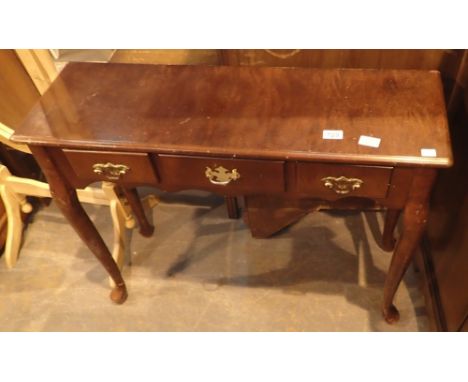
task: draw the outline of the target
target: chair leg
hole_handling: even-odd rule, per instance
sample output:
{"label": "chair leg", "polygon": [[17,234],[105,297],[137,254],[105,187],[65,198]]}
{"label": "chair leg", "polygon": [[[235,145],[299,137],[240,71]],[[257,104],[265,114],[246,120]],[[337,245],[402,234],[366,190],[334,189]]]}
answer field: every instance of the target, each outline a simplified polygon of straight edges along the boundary
{"label": "chair leg", "polygon": [[[107,182],[103,182],[102,189],[109,201],[109,205],[113,226],[113,243],[112,256],[121,272],[122,270],[125,260],[126,246],[126,228],[129,219],[125,212],[124,208],[121,207],[121,202],[116,192],[114,184]],[[116,286],[114,280],[109,276],[109,282],[112,289]]]}
{"label": "chair leg", "polygon": [[19,253],[22,237],[23,223],[21,217],[21,211],[20,204],[14,194],[6,185],[2,184],[0,187],[0,193],[4,203],[7,216],[7,233],[4,254],[7,267],[12,268],[15,266]]}
{"label": "chair leg", "polygon": [[31,212],[31,207],[24,195],[15,193],[7,184],[8,180],[11,174],[6,166],[0,165],[0,195],[4,204],[7,216],[7,233],[4,252],[5,259],[7,267],[10,268],[14,267],[19,256],[19,252],[22,238],[23,226],[23,222],[21,216],[21,210],[26,213]]}

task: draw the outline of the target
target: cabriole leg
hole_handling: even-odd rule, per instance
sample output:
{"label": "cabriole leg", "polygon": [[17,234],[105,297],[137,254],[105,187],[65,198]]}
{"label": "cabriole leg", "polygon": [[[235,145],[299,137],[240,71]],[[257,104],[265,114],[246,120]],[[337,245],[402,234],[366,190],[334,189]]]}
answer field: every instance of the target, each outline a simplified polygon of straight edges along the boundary
{"label": "cabriole leg", "polygon": [[48,181],[51,193],[59,208],[63,214],[83,241],[104,267],[113,280],[115,284],[110,296],[111,300],[119,304],[124,303],[128,295],[126,286],[119,269],[112,256],[94,225],[79,202],[75,189],[69,185],[65,178],[61,176],[55,164],[47,153],[47,150],[41,147],[31,147],[32,152]]}
{"label": "cabriole leg", "polygon": [[428,201],[431,188],[435,178],[435,170],[427,169],[419,169],[414,171],[414,176],[407,203],[403,211],[403,231],[399,239],[394,253],[391,262],[384,285],[384,298],[382,312],[386,321],[391,324],[399,320],[399,313],[393,303],[394,296],[403,277],[410,263],[423,232],[427,221],[428,213]]}

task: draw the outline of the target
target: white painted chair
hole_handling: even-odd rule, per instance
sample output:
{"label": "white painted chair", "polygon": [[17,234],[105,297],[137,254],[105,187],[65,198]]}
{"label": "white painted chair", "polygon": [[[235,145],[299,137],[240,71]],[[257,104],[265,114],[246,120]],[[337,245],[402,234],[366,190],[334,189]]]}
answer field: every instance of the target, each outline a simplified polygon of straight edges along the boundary
{"label": "white painted chair", "polygon": [[[11,268],[15,265],[18,258],[22,239],[23,225],[20,212],[27,213],[32,212],[32,206],[27,202],[26,196],[51,197],[49,184],[31,179],[18,177],[11,174],[6,166],[0,164],[0,194],[5,206],[8,222],[4,255],[7,267]],[[113,225],[114,238],[112,255],[118,266],[122,270],[126,250],[125,229],[131,229],[135,227],[135,221],[126,200],[120,197],[117,193],[116,186],[109,182],[103,182],[101,188],[87,187],[77,191],[78,197],[81,202],[109,206]],[[9,140],[14,131],[0,122],[0,142],[17,150],[31,154],[28,146],[15,143]],[[149,195],[142,200],[146,208],[154,208],[160,200],[154,195]]]}

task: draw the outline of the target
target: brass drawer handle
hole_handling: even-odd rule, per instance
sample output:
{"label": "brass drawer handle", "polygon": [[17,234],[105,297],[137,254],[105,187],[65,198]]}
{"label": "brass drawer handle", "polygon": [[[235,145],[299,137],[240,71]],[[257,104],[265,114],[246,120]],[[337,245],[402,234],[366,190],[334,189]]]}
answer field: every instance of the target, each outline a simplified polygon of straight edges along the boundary
{"label": "brass drawer handle", "polygon": [[102,163],[97,163],[93,165],[93,172],[99,175],[105,176],[108,180],[118,180],[121,176],[126,174],[130,169],[128,166],[121,164],[114,164],[109,162],[104,164]]}
{"label": "brass drawer handle", "polygon": [[325,187],[332,189],[335,193],[340,194],[347,194],[355,190],[359,189],[364,182],[360,179],[356,178],[347,178],[343,176],[338,177],[326,177],[321,179]]}
{"label": "brass drawer handle", "polygon": [[206,167],[205,175],[209,180],[212,184],[225,186],[231,182],[236,180],[240,178],[240,173],[235,169],[230,171],[222,166],[217,166],[214,170],[209,167]]}

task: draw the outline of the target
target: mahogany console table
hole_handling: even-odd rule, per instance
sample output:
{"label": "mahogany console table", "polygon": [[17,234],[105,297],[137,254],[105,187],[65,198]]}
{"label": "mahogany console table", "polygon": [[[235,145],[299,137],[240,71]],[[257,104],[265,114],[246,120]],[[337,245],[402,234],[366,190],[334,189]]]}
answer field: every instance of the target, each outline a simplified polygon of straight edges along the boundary
{"label": "mahogany console table", "polygon": [[383,314],[388,323],[398,320],[399,314],[392,301],[417,245],[426,222],[429,196],[437,168],[451,166],[452,157],[440,77],[436,71],[394,70],[360,70],[202,66],[165,66],[121,64],[70,63],[32,109],[13,137],[14,141],[28,144],[47,178],[58,206],[85,243],[103,265],[116,284],[110,296],[115,303],[123,303],[128,294],[120,271],[95,227],[78,202],[75,190],[95,181],[113,181],[123,187],[146,235],[152,234],[152,227],[145,224],[135,187],[141,185],[152,185],[163,190],[202,189],[225,195],[232,206],[236,197],[245,197],[246,219],[254,236],[266,237],[295,219],[294,213],[310,210],[320,205],[343,208],[357,208],[363,200],[387,209],[382,246],[389,251],[394,247],[393,231],[401,211],[403,211],[403,231],[396,245],[384,287]]}

